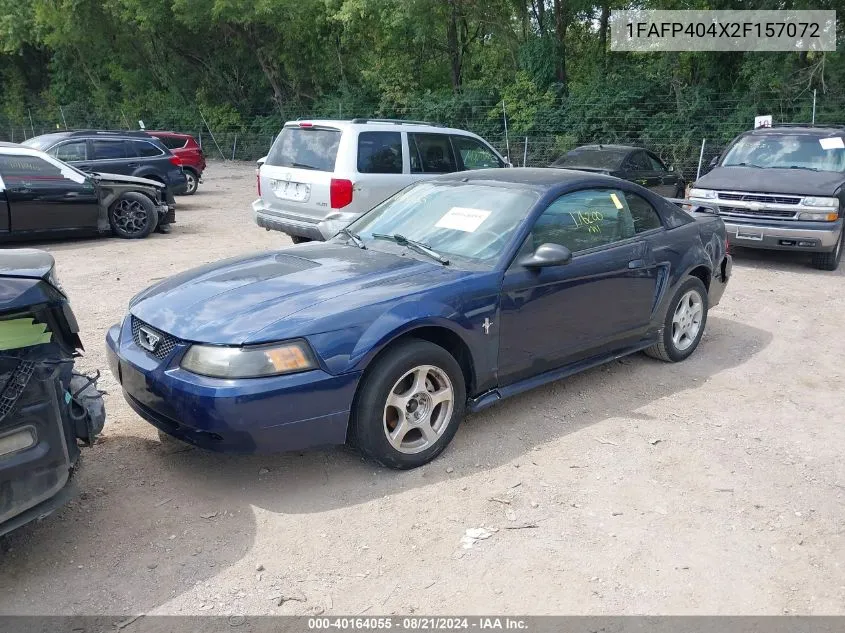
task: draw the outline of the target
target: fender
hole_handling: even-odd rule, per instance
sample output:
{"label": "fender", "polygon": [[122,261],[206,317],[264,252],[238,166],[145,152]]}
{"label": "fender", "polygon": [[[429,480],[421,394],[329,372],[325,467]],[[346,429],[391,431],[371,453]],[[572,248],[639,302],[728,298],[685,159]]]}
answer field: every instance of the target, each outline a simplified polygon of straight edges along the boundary
{"label": "fender", "polygon": [[[430,326],[439,327],[449,330],[458,336],[473,353],[468,340],[472,327],[463,314],[452,306],[439,302],[428,302],[422,305],[409,301],[394,305],[379,317],[362,333],[349,357],[348,365],[341,373],[363,370],[383,349],[398,338],[416,329]],[[473,355],[473,363],[478,361]]]}

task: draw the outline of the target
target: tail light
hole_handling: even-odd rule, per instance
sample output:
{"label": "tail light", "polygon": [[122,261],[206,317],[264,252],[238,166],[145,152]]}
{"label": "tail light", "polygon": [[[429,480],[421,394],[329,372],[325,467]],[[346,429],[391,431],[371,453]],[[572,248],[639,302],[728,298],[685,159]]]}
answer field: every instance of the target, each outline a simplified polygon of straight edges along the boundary
{"label": "tail light", "polygon": [[261,196],[261,186],[260,173],[260,169],[256,169],[257,195],[258,193],[259,199]]}
{"label": "tail light", "polygon": [[353,184],[350,180],[342,179],[331,179],[330,188],[330,206],[334,209],[339,209],[351,204],[353,197]]}
{"label": "tail light", "polygon": [[182,162],[181,159],[176,156],[172,156],[169,158],[169,162],[175,166],[182,166]]}

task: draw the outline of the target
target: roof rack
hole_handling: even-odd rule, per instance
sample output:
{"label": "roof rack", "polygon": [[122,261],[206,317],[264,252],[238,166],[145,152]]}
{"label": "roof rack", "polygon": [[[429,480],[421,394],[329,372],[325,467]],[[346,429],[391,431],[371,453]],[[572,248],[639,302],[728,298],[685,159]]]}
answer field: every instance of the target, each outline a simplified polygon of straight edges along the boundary
{"label": "roof rack", "polygon": [[83,130],[72,130],[67,134],[70,136],[87,136],[91,135],[100,136],[128,136],[149,137],[149,135],[146,131],[138,130],[107,130],[85,129]]}
{"label": "roof rack", "polygon": [[754,129],[780,128],[781,127],[789,128],[793,127],[804,128],[822,128],[845,129],[845,125],[837,124],[826,124],[804,123],[780,123],[769,126],[762,126]]}
{"label": "roof rack", "polygon": [[425,125],[435,127],[443,127],[438,124],[424,121],[407,120],[384,118],[355,118],[350,122],[354,124],[375,123],[409,124],[414,125]]}

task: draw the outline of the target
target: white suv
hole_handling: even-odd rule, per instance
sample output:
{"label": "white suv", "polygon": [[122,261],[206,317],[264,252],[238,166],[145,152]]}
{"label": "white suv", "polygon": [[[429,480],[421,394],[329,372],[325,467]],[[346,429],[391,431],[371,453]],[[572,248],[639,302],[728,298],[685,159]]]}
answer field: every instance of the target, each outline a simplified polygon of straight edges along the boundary
{"label": "white suv", "polygon": [[469,132],[417,122],[381,119],[355,119],[350,121],[328,120],[298,121],[286,123],[266,158],[261,160],[258,175],[258,198],[253,204],[256,224],[270,230],[279,230],[291,236],[294,242],[328,239],[361,215],[398,191],[417,181],[445,173],[474,169],[508,167],[509,162],[481,138]]}

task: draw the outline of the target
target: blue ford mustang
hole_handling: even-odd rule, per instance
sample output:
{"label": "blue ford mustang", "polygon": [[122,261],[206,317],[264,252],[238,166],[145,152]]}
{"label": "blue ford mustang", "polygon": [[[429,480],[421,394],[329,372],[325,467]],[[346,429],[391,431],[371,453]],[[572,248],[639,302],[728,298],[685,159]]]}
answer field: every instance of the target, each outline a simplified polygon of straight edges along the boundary
{"label": "blue ford mustang", "polygon": [[204,448],[225,451],[281,451],[350,442],[375,461],[394,468],[413,468],[434,459],[452,439],[464,415],[531,388],[640,350],[666,361],[681,361],[694,352],[704,332],[708,310],[719,301],[731,273],[725,227],[716,215],[689,215],[676,205],[635,184],[606,176],[556,169],[495,169],[454,174],[411,186],[373,209],[331,240],[219,262],[171,277],[141,292],[130,303],[128,316],[107,333],[109,363],[131,407],[163,433]]}

